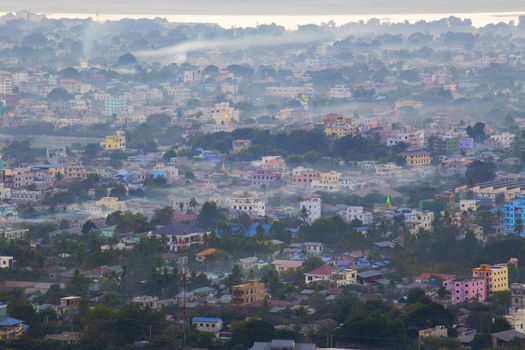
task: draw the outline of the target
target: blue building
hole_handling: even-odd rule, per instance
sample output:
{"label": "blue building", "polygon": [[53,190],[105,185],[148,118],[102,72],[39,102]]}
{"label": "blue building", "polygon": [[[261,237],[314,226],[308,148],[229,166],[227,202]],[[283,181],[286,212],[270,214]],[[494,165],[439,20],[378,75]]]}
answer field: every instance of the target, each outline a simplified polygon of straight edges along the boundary
{"label": "blue building", "polygon": [[521,229],[519,233],[520,236],[525,237],[525,198],[519,198],[505,204],[503,210],[503,223],[505,230],[508,234],[512,234],[517,233],[516,230],[517,225],[521,222]]}

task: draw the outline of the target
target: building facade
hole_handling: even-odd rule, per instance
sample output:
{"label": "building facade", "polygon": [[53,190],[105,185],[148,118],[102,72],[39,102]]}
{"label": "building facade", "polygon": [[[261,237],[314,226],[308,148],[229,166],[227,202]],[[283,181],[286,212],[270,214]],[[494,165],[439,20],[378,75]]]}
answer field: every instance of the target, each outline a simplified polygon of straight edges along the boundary
{"label": "building facade", "polygon": [[104,140],[100,142],[100,146],[106,151],[118,151],[116,150],[124,151],[126,148],[126,139],[125,134],[124,132],[119,130],[113,135],[111,135],[107,136]]}
{"label": "building facade", "polygon": [[312,223],[320,218],[321,218],[321,197],[316,194],[311,194],[303,196],[299,206],[300,208],[300,216],[304,213],[307,214],[305,218],[308,223]]}
{"label": "building facade", "polygon": [[518,198],[508,203],[504,204],[503,211],[503,223],[505,230],[508,234],[516,234],[525,237],[525,198]]}
{"label": "building facade", "polygon": [[234,305],[243,306],[251,304],[258,302],[263,301],[265,296],[265,284],[259,281],[251,280],[246,283],[238,285],[232,287],[232,302]]}
{"label": "building facade", "polygon": [[477,301],[478,302],[485,302],[487,294],[486,291],[486,284],[484,279],[478,278],[471,278],[473,279],[452,280],[448,280],[443,282],[443,286],[451,293],[451,299],[453,304],[458,304],[460,303]]}
{"label": "building facade", "polygon": [[474,278],[486,280],[485,281],[487,296],[492,296],[494,292],[507,291],[508,289],[508,268],[507,264],[501,264],[493,265],[483,264],[478,267],[472,270],[472,275]]}

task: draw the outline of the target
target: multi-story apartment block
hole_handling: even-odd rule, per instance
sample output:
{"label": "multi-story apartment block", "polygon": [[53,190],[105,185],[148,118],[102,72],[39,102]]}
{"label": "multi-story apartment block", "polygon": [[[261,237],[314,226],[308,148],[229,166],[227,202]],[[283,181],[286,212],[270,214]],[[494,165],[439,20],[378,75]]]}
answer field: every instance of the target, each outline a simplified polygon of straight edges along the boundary
{"label": "multi-story apartment block", "polygon": [[246,283],[238,285],[232,287],[232,303],[235,305],[243,306],[251,304],[258,302],[263,301],[265,296],[265,284],[259,281],[251,280]]}
{"label": "multi-story apartment block", "polygon": [[435,138],[432,146],[435,153],[443,155],[446,154],[454,153],[459,151],[459,137],[451,135],[442,135]]}
{"label": "multi-story apartment block", "polygon": [[15,338],[23,334],[23,333],[26,328],[22,320],[14,319],[16,318],[9,317],[7,310],[8,304],[0,302],[0,341],[4,342],[11,339]]}
{"label": "multi-story apartment block", "polygon": [[464,212],[473,211],[477,210],[479,205],[479,200],[471,199],[461,199],[459,202],[459,207],[460,211]]}
{"label": "multi-story apartment block", "polygon": [[312,188],[327,191],[335,191],[339,189],[339,182],[341,178],[342,174],[336,171],[329,171],[331,172],[319,173],[319,179],[311,182]]}
{"label": "multi-story apartment block", "polygon": [[332,99],[342,99],[351,98],[352,96],[352,92],[350,88],[344,85],[337,85],[329,89],[328,93],[328,97]]}
{"label": "multi-story apartment block", "polygon": [[274,170],[270,169],[259,168],[255,170],[255,171],[251,176],[251,184],[254,185],[262,185],[274,183],[278,178],[279,176]]}
{"label": "multi-story apartment block", "polygon": [[424,147],[424,130],[411,130],[409,131],[399,131],[391,132],[390,136],[386,140],[386,145],[389,147],[397,145],[403,143],[415,147]]}
{"label": "multi-story apartment block", "polygon": [[516,312],[520,309],[525,309],[525,283],[512,283],[511,286],[511,307],[512,311]]}
{"label": "multi-story apartment block", "polygon": [[341,138],[347,136],[352,135],[356,135],[358,131],[357,126],[352,125],[352,121],[350,117],[343,115],[333,113],[324,116],[323,118],[324,130],[325,134],[329,137]]}
{"label": "multi-story apartment block", "polygon": [[382,177],[393,177],[401,174],[402,168],[402,167],[394,163],[387,163],[385,164],[378,164],[374,166],[375,172],[376,175]]}
{"label": "multi-story apartment block", "polygon": [[254,194],[250,193],[236,193],[231,196],[230,202],[230,211],[235,212],[244,212],[251,216],[266,216],[266,207],[264,201]]}
{"label": "multi-story apartment block", "polygon": [[508,132],[503,132],[496,134],[490,135],[489,139],[487,139],[486,144],[489,146],[497,148],[505,149],[509,149],[512,145],[514,141],[515,135]]}
{"label": "multi-story apartment block", "polygon": [[239,121],[240,114],[239,110],[236,109],[230,106],[229,102],[222,102],[214,105],[214,107],[210,109],[210,118],[216,122],[214,123],[221,124],[227,122],[232,122]]}
{"label": "multi-story apartment block", "polygon": [[34,176],[30,168],[16,168],[12,170],[13,182],[13,187],[19,189],[17,188],[22,188],[33,184],[34,182]]}
{"label": "multi-story apartment block", "polygon": [[199,69],[195,69],[193,70],[186,70],[184,73],[183,79],[185,83],[197,83],[202,81],[203,79],[203,74],[201,70]]}
{"label": "multi-story apartment block", "polygon": [[486,283],[484,279],[476,278],[470,279],[460,279],[448,280],[443,282],[443,286],[451,293],[451,299],[453,304],[458,304],[460,303],[477,301],[478,302],[484,302],[486,299]]}
{"label": "multi-story apartment block", "polygon": [[318,255],[322,253],[324,251],[325,245],[321,242],[303,242],[302,244],[302,248],[305,253],[310,254]]}
{"label": "multi-story apartment block", "polygon": [[300,166],[292,169],[291,180],[292,185],[310,185],[314,180],[318,180],[320,175],[320,171],[312,168],[307,168]]}
{"label": "multi-story apartment block", "polygon": [[345,206],[339,213],[342,218],[347,222],[351,222],[355,220],[361,221],[363,225],[370,225],[373,221],[373,216],[372,212],[366,210],[361,206]]}
{"label": "multi-story apartment block", "polygon": [[258,161],[254,161],[250,164],[255,167],[267,169],[271,169],[281,174],[286,170],[286,164],[284,159],[280,156],[264,156]]}
{"label": "multi-story apartment block", "polygon": [[429,152],[428,151],[420,150],[413,150],[409,151],[406,151],[401,154],[404,158],[407,166],[412,167],[417,167],[426,166],[430,165],[432,160]]}
{"label": "multi-story apartment block", "polygon": [[183,85],[179,85],[163,84],[165,85],[161,85],[164,90],[169,97],[173,98],[174,102],[177,103],[181,103],[187,100],[191,97],[190,92],[190,91],[187,86]]}
{"label": "multi-story apartment block", "polygon": [[110,116],[114,114],[125,113],[129,112],[128,111],[128,98],[124,96],[117,96],[107,95],[104,101],[104,111],[105,115],[109,115]]}
{"label": "multi-story apartment block", "polygon": [[205,124],[201,125],[200,130],[203,134],[207,135],[222,132],[231,132],[236,129],[234,124],[230,122],[223,122],[219,124],[209,123],[211,124]]}
{"label": "multi-story apartment block", "polygon": [[357,270],[352,268],[339,269],[331,265],[323,265],[308,272],[304,273],[305,279],[306,284],[324,281],[335,284],[338,287],[357,283]]}
{"label": "multi-story apartment block", "polygon": [[409,226],[410,233],[414,234],[421,230],[426,231],[432,229],[432,224],[434,220],[434,213],[429,211],[412,210],[404,214],[405,223]]}
{"label": "multi-story apartment block", "polygon": [[114,151],[118,150],[123,151],[126,149],[126,137],[124,132],[119,130],[113,135],[108,135],[104,140],[100,142],[100,145],[104,150],[109,151]]}
{"label": "multi-story apartment block", "polygon": [[478,267],[472,270],[472,275],[474,278],[486,280],[485,281],[487,296],[492,296],[494,292],[504,291],[508,291],[508,268],[507,264],[501,264],[493,265],[483,264]]}
{"label": "multi-story apartment block", "polygon": [[305,218],[308,223],[311,223],[322,217],[321,216],[321,197],[316,194],[311,194],[307,195],[304,195],[301,200],[299,206],[300,210],[300,214],[306,213],[306,218]]}
{"label": "multi-story apartment block", "polygon": [[503,223],[505,230],[508,234],[517,234],[525,238],[525,198],[519,198],[507,203],[505,203],[503,209]]}
{"label": "multi-story apartment block", "polygon": [[307,95],[312,94],[314,88],[310,85],[306,85],[302,86],[269,86],[265,88],[265,94],[270,96],[290,98],[295,98],[301,95]]}

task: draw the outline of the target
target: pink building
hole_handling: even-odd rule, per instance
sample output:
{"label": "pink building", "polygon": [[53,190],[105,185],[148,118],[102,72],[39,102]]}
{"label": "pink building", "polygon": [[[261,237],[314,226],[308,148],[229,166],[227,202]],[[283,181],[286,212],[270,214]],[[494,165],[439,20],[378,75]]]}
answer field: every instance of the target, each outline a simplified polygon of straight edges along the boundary
{"label": "pink building", "polygon": [[476,301],[481,302],[485,302],[486,298],[486,289],[485,280],[481,279],[456,279],[454,280],[447,280],[443,282],[443,286],[449,291],[451,292],[452,299],[452,303],[455,304],[466,302]]}
{"label": "pink building", "polygon": [[307,184],[308,185],[314,180],[318,180],[320,176],[320,171],[312,168],[297,167],[292,170],[291,180],[292,184],[297,185],[303,185]]}
{"label": "pink building", "polygon": [[254,185],[258,185],[269,184],[275,182],[278,178],[278,176],[274,170],[270,169],[259,168],[252,174],[251,179],[251,184]]}

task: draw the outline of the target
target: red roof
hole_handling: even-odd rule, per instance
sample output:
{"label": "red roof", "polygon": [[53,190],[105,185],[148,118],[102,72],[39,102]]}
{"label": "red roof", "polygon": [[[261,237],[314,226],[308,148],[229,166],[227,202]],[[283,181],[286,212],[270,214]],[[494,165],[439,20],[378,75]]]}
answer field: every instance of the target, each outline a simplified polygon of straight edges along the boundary
{"label": "red roof", "polygon": [[190,213],[174,213],[172,219],[175,222],[189,222],[194,221],[196,220],[198,216],[196,214]]}
{"label": "red roof", "polygon": [[327,265],[323,265],[313,270],[306,273],[304,274],[311,275],[330,275],[337,271],[337,268],[331,265],[325,264]]}
{"label": "red roof", "polygon": [[449,280],[457,278],[455,277],[457,276],[453,274],[439,273],[423,272],[414,279],[419,280],[428,280],[434,278],[438,278],[444,280]]}

